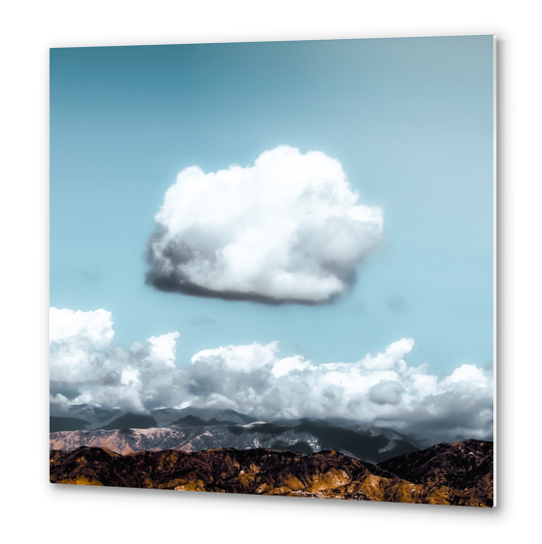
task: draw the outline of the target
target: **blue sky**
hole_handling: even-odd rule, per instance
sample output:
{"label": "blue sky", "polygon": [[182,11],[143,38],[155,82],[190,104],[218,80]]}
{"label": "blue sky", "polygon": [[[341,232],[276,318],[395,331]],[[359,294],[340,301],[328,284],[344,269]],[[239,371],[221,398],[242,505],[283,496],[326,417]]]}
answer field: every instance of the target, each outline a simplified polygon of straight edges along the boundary
{"label": "blue sky", "polygon": [[[417,342],[407,361],[412,365],[427,363],[434,374],[446,374],[463,363],[485,364],[493,359],[493,36],[465,37],[58,49],[51,50],[51,306],[84,310],[105,309],[112,312],[117,343],[126,348],[131,342],[179,330],[177,364],[183,366],[197,351],[231,344],[268,343],[278,339],[282,354],[301,354],[318,363],[357,361],[367,353],[381,351],[404,336]],[[302,151],[317,150],[339,160],[364,205],[383,207],[384,233],[382,242],[359,267],[356,286],[336,302],[323,306],[284,305],[272,306],[245,301],[227,301],[157,291],[143,282],[148,266],[144,259],[145,245],[166,192],[182,169],[197,163],[205,172],[252,164],[261,153],[284,143]]]}

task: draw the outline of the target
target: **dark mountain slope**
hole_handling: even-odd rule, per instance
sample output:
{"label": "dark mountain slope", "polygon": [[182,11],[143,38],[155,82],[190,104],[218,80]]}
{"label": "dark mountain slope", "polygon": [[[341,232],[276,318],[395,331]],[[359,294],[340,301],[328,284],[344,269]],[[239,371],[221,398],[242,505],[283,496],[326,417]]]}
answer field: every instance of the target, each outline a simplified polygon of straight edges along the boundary
{"label": "dark mountain slope", "polygon": [[410,482],[383,468],[328,450],[305,456],[294,453],[260,448],[242,451],[223,449],[187,453],[178,451],[140,452],[122,456],[106,449],[82,447],[70,452],[51,450],[50,481],[55,483],[153,488],[192,491],[282,495],[391,502],[409,502],[474,506],[492,506],[491,498],[470,492],[478,482],[469,482],[468,489],[456,489],[448,486],[432,485]]}
{"label": "dark mountain slope", "polygon": [[[467,489],[471,488],[474,495],[487,497],[493,500],[493,442],[472,440],[448,444],[438,444],[425,450],[401,456],[379,463],[379,467],[392,472],[404,479],[415,483],[433,486],[446,486],[456,489]],[[475,489],[472,482],[476,482]]]}
{"label": "dark mountain slope", "polygon": [[146,429],[157,426],[157,423],[154,417],[140,414],[136,414],[129,412],[117,418],[108,424],[100,428],[105,430],[120,429],[120,430],[134,428]]}
{"label": "dark mountain slope", "polygon": [[50,433],[62,431],[66,431],[83,430],[87,428],[89,422],[78,418],[60,417],[50,417]]}

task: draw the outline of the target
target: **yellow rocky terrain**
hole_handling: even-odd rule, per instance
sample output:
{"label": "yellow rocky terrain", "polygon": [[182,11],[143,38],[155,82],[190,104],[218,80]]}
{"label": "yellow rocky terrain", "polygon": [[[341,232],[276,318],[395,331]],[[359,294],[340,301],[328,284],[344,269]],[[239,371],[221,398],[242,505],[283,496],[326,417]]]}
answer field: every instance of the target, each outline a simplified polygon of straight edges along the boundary
{"label": "yellow rocky terrain", "polygon": [[[232,449],[219,449],[196,452],[166,451],[133,453],[122,455],[103,448],[83,447],[71,452],[51,451],[50,480],[54,483],[154,488],[185,491],[239,493],[313,497],[371,501],[461,505],[481,507],[492,507],[492,448],[490,467],[487,448],[481,448],[487,455],[476,449],[475,440],[466,447],[462,443],[446,446],[437,451],[426,450],[384,463],[379,466],[364,462],[331,450],[305,455],[287,451],[256,449],[240,451]],[[386,468],[386,464],[396,467],[396,472]],[[457,467],[453,462],[456,449]],[[407,474],[409,466],[412,474]]]}

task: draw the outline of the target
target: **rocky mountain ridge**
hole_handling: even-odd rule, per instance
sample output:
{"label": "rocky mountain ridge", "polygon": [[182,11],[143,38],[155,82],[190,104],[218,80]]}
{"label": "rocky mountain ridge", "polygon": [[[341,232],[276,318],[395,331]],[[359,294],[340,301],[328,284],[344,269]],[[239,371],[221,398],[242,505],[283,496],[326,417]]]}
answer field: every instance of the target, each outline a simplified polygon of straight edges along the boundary
{"label": "rocky mountain ridge", "polygon": [[376,466],[331,450],[304,455],[293,452],[259,448],[241,451],[229,448],[192,452],[170,450],[138,452],[122,455],[103,448],[80,447],[71,451],[51,450],[50,481],[54,483],[166,489],[174,490],[277,495],[389,502],[401,502],[488,507],[493,506],[493,443],[471,440],[452,444],[443,444],[421,451],[400,456]]}
{"label": "rocky mountain ridge", "polygon": [[222,448],[233,448],[239,450],[262,448],[294,451],[305,454],[315,453],[322,450],[331,449],[362,460],[377,463],[396,456],[420,450],[419,445],[393,430],[383,429],[355,430],[331,424],[325,421],[301,420],[272,423],[258,421],[235,423],[228,421],[218,421],[215,417],[206,422],[197,416],[187,415],[169,427],[121,428],[124,423],[142,422],[141,418],[125,417],[121,423],[110,423],[101,429],[62,431],[50,433],[50,449],[68,451],[81,447],[100,447],[121,454],[143,451],[159,451],[167,449],[188,452]]}

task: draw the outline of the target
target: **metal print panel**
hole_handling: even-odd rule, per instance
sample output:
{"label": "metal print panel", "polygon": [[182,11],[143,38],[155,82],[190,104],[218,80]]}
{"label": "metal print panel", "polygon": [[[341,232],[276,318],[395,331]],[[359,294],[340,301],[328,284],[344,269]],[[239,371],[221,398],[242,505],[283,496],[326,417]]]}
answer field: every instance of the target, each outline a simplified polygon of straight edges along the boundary
{"label": "metal print panel", "polygon": [[56,483],[486,507],[493,507],[494,307],[494,38],[490,36],[450,37],[51,49],[50,64],[51,181],[50,388],[50,481]]}

